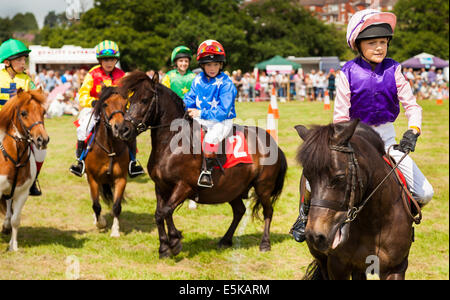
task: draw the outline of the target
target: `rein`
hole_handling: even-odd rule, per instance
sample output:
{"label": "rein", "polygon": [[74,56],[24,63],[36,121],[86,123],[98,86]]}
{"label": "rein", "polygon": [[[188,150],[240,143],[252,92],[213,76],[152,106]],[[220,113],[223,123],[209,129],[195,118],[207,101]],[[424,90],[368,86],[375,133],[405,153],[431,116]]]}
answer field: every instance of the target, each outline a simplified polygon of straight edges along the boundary
{"label": "rein", "polygon": [[[349,203],[348,206],[344,206],[333,201],[323,200],[318,200],[311,203],[311,206],[317,206],[331,209],[337,211],[347,211],[347,217],[343,224],[352,222],[357,216],[374,194],[396,169],[402,161],[410,152],[405,153],[398,162],[394,165],[394,163],[389,155],[390,150],[394,145],[389,147],[387,156],[391,164],[392,168],[390,171],[372,191],[359,205],[355,205],[355,199],[356,185],[359,186],[361,198],[363,194],[363,187],[362,178],[358,175],[360,168],[353,149],[350,144],[347,146],[340,146],[330,145],[329,148],[336,151],[346,153],[349,155],[348,164],[349,173],[351,173],[351,177],[348,177],[345,198],[346,199],[350,189]],[[422,216],[420,207],[406,187],[402,184],[398,174],[395,172],[398,181],[402,188],[402,197],[405,208],[412,219],[416,224],[420,223]],[[407,198],[405,194],[409,197],[414,204],[419,214],[417,218],[413,216],[410,210],[407,206]]]}
{"label": "rein", "polygon": [[123,148],[119,153],[114,152],[114,147],[110,142],[111,138],[110,140],[108,137],[111,134],[108,132],[112,130],[111,124],[110,126],[109,122],[112,118],[114,115],[120,113],[123,117],[125,114],[125,112],[121,110],[116,110],[111,113],[110,116],[107,115],[105,110],[102,107],[103,122],[105,126],[107,134],[107,138],[108,146],[108,147],[113,150],[109,150],[102,144],[97,140],[97,136],[95,136],[94,141],[107,155],[110,159],[107,175],[111,175],[112,171],[113,161],[114,163],[114,157],[119,155],[123,152]]}

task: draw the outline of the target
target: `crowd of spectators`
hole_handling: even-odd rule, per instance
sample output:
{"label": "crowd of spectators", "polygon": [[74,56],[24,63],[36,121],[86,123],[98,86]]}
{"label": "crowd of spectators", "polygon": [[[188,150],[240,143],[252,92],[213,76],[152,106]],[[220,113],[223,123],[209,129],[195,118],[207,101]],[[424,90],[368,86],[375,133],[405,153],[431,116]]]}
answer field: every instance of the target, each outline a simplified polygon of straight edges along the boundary
{"label": "crowd of spectators", "polygon": [[[231,72],[225,71],[230,77],[236,86],[238,91],[237,102],[257,102],[270,100],[271,95],[275,94],[280,101],[292,100],[305,101],[324,101],[326,94],[330,100],[334,100],[339,70],[330,69],[328,72],[312,69],[308,74],[301,67],[296,71],[292,70],[289,74],[277,73],[268,74],[264,71],[260,71],[256,77],[254,72],[244,72],[237,70]],[[79,110],[78,91],[87,73],[86,69],[76,69],[68,70],[63,73],[57,71],[42,69],[33,79],[36,85],[42,87],[50,102],[46,117],[60,116],[64,114],[77,115]],[[419,100],[431,100],[441,98],[448,99],[448,82],[444,77],[442,69],[432,67],[428,70],[422,69],[403,68],[403,75],[410,83],[413,92]],[[164,70],[159,70],[158,75],[160,80],[165,76]],[[156,72],[150,69],[146,74],[152,78]]]}
{"label": "crowd of spectators", "polygon": [[424,68],[414,70],[411,68],[404,68],[403,73],[404,77],[409,81],[414,93],[418,100],[433,100],[437,99],[448,98],[448,80],[447,82],[444,75],[442,69],[436,69],[433,65],[428,71]]}
{"label": "crowd of spectators", "polygon": [[260,71],[257,79],[254,73],[246,73],[242,74],[241,70],[232,71],[231,77],[238,90],[238,96],[237,101],[242,102],[254,102],[270,100],[270,96],[274,93],[280,101],[292,100],[307,101],[323,101],[327,93],[330,99],[334,99],[336,78],[339,74],[332,68],[326,73],[320,70],[316,72],[313,68],[310,73],[305,73],[301,67],[296,71],[292,70],[289,74],[279,72],[268,74],[264,71]]}

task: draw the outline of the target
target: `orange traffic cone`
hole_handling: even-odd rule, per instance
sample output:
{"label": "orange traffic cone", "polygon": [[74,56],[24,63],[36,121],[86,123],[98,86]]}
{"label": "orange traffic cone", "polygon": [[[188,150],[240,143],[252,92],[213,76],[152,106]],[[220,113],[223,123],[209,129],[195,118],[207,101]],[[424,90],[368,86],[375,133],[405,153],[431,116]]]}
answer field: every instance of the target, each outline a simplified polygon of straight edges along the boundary
{"label": "orange traffic cone", "polygon": [[439,88],[438,93],[438,99],[436,100],[436,104],[438,105],[442,105],[443,103],[443,96],[441,88]]}
{"label": "orange traffic cone", "polygon": [[329,93],[326,89],[325,93],[324,102],[324,110],[329,110],[331,109],[330,100]]}
{"label": "orange traffic cone", "polygon": [[277,105],[277,101],[275,88],[273,88],[272,91],[271,97],[268,110],[267,119],[266,129],[269,134],[274,138],[277,143],[278,141],[277,124],[276,120],[279,119],[279,113]]}

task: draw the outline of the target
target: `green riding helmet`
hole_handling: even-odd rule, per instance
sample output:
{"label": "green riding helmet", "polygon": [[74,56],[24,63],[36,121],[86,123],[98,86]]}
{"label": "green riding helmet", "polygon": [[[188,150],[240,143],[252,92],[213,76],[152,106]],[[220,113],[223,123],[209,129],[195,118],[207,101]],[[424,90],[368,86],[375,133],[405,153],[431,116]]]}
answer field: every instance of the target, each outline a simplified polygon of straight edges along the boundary
{"label": "green riding helmet", "polygon": [[31,51],[24,43],[18,40],[14,39],[10,39],[1,44],[0,49],[0,62],[4,62],[6,59],[11,60],[23,56],[29,57],[28,56]]}
{"label": "green riding helmet", "polygon": [[192,52],[188,47],[184,46],[177,46],[172,52],[171,59],[171,63],[174,65],[177,59],[185,57],[191,59],[192,55]]}

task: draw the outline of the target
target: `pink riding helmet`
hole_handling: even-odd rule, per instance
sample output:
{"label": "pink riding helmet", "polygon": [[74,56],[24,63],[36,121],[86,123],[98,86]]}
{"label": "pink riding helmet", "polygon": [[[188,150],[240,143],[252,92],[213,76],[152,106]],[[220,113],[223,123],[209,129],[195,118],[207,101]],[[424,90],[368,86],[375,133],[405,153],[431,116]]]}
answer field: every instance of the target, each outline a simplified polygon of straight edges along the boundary
{"label": "pink riding helmet", "polygon": [[356,12],[351,18],[347,28],[347,34],[346,36],[349,47],[354,50],[357,50],[356,46],[355,41],[360,33],[366,28],[371,25],[385,23],[389,24],[392,29],[392,33],[394,31],[396,24],[396,18],[395,14],[387,12],[381,12],[377,10],[373,9],[368,9]]}

